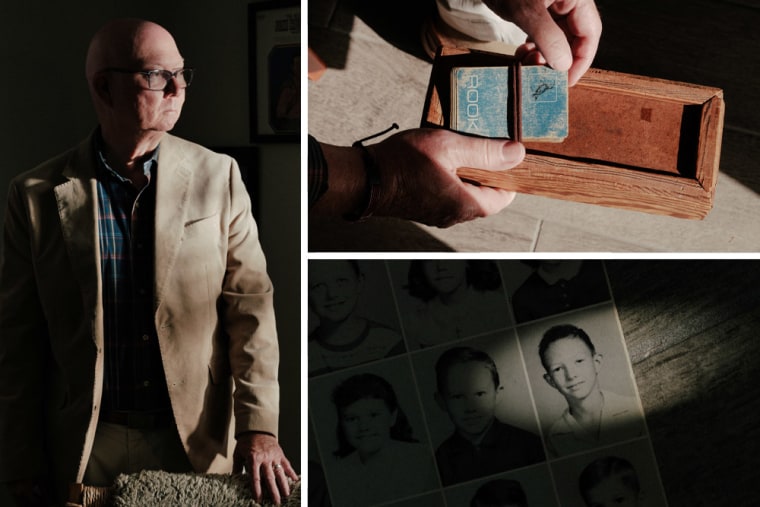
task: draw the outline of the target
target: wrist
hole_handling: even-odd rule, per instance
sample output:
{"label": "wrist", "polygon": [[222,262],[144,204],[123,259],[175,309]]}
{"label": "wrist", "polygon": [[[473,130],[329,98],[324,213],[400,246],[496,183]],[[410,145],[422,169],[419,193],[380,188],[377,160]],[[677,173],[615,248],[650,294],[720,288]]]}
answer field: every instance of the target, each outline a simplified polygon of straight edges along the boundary
{"label": "wrist", "polygon": [[351,221],[357,221],[365,219],[373,215],[377,208],[381,186],[381,178],[379,166],[373,152],[368,148],[359,142],[353,144],[353,148],[359,150],[361,158],[361,166],[363,169],[363,177],[357,178],[357,182],[363,181],[358,199],[348,213],[344,214],[345,219]]}
{"label": "wrist", "polygon": [[386,134],[391,131],[399,128],[398,124],[393,123],[389,128],[359,140],[353,143],[352,147],[360,150],[364,172],[364,178],[363,195],[359,201],[359,205],[343,216],[348,220],[353,221],[362,220],[371,216],[377,212],[380,208],[381,191],[384,189],[386,194],[389,187],[388,182],[383,181],[383,177],[377,157],[377,151],[374,146],[371,148],[364,145],[364,142]]}
{"label": "wrist", "polygon": [[329,173],[329,184],[325,193],[312,205],[310,212],[317,215],[334,216],[340,217],[357,209],[361,205],[366,185],[361,149],[352,147],[342,147],[322,144],[322,150]]}

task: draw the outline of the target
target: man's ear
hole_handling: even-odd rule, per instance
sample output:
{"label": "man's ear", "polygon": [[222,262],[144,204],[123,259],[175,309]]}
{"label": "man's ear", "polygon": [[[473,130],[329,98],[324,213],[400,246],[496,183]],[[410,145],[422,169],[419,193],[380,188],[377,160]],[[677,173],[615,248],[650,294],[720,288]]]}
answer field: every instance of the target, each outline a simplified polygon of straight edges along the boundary
{"label": "man's ear", "polygon": [[601,367],[603,360],[603,355],[598,353],[593,356],[593,360],[595,365],[596,372],[598,373]]}
{"label": "man's ear", "polygon": [[97,99],[103,103],[110,106],[113,103],[110,82],[105,72],[98,72],[92,78],[93,82],[92,86]]}
{"label": "man's ear", "polygon": [[552,388],[557,389],[557,385],[556,384],[552,378],[548,373],[544,373],[543,376],[544,379]]}

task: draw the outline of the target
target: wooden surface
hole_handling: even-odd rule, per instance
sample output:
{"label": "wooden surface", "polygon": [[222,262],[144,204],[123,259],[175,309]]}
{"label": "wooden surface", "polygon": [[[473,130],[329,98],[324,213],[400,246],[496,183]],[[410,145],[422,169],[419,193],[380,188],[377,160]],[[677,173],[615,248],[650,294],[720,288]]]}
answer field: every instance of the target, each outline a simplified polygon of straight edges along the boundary
{"label": "wooden surface", "polygon": [[[756,217],[760,216],[760,96],[760,62],[755,53],[760,44],[760,4],[754,1],[716,0],[599,0],[605,30],[594,66],[599,68],[720,88],[724,90],[726,113],[722,152],[713,208],[704,221],[693,221],[522,194],[500,214],[443,230],[395,220],[372,220],[372,224],[357,225],[325,220],[309,222],[309,250],[314,251],[394,251],[681,252],[755,252],[760,250],[760,229]],[[309,132],[328,143],[347,145],[363,136],[382,130],[395,121],[404,129],[419,126],[432,63],[422,54],[419,33],[429,7],[426,1],[412,4],[391,0],[380,5],[352,0],[309,0],[309,43],[329,67],[319,81],[309,83]]]}
{"label": "wooden surface", "polygon": [[664,487],[671,506],[756,506],[760,493],[757,472],[760,467],[760,312],[760,261],[607,261],[606,266],[645,412]]}

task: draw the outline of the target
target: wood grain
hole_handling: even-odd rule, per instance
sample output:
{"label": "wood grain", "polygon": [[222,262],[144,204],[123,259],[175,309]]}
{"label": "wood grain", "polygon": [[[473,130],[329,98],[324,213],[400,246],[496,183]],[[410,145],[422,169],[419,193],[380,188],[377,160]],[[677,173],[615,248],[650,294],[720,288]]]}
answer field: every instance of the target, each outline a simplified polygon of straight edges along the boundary
{"label": "wood grain", "polygon": [[664,487],[671,506],[704,505],[755,505],[760,491],[755,472],[760,466],[760,342],[757,338],[760,325],[760,261],[608,261],[606,265],[621,324],[629,351]]}
{"label": "wood grain", "polygon": [[587,203],[692,219],[705,217],[712,207],[712,193],[705,190],[696,182],[683,178],[678,178],[593,162],[580,161],[533,153],[527,155],[523,163],[511,170],[498,172],[469,168],[460,168],[457,173],[461,178],[488,186],[503,188],[520,192]]}

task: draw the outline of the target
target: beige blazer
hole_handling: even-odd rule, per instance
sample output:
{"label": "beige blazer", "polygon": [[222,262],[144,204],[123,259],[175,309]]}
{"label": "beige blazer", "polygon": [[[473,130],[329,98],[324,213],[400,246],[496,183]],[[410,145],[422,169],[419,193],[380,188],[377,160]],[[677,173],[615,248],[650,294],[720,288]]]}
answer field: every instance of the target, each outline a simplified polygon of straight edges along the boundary
{"label": "beige blazer", "polygon": [[[272,289],[251,211],[249,198],[234,160],[168,134],[162,141],[158,161],[155,227],[155,320],[168,388],[179,435],[196,472],[230,472],[235,434],[249,429],[277,434],[279,398],[277,375],[279,355],[272,301]],[[60,493],[70,482],[81,482],[94,439],[102,390],[104,345],[94,152],[92,135],[79,146],[14,179],[10,187],[4,234],[4,253],[0,269],[0,482],[47,475]]]}

